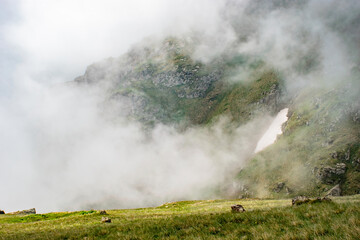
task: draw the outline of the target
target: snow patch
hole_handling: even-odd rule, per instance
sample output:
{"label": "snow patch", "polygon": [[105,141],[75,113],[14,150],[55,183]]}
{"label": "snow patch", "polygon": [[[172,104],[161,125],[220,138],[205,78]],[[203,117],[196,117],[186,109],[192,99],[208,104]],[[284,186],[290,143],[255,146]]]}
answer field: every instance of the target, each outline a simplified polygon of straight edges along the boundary
{"label": "snow patch", "polygon": [[287,114],[288,112],[288,108],[285,108],[280,111],[275,118],[265,133],[260,139],[257,144],[255,151],[255,153],[261,151],[267,147],[275,142],[278,135],[282,134],[281,126],[284,123],[288,120]]}

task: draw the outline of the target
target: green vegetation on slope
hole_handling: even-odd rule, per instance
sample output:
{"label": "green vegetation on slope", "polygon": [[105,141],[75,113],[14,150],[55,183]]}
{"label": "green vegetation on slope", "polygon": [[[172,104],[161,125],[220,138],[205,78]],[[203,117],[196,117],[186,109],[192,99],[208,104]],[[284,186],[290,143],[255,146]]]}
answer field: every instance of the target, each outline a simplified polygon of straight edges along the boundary
{"label": "green vegetation on slope", "polygon": [[240,125],[245,123],[261,112],[270,112],[274,113],[274,110],[278,110],[281,104],[280,102],[281,90],[281,81],[278,75],[273,71],[258,71],[257,76],[253,76],[256,80],[250,81],[246,83],[239,82],[230,84],[229,82],[222,88],[224,89],[220,95],[218,103],[214,109],[208,117],[208,121],[224,114],[230,115],[233,121]]}
{"label": "green vegetation on slope", "polygon": [[[358,196],[333,198],[333,202],[308,204],[291,207],[291,199],[275,200],[259,200],[255,199],[237,200],[215,200],[178,202],[165,204],[156,208],[151,208],[127,210],[109,210],[107,217],[111,218],[112,223],[101,223],[101,215],[97,212],[88,212],[84,215],[80,212],[39,214],[30,216],[0,215],[0,239],[315,239],[360,239],[360,197]],[[230,213],[230,205],[241,203],[247,211],[243,213]]]}
{"label": "green vegetation on slope", "polygon": [[215,60],[205,63],[194,59],[191,55],[191,46],[186,40],[169,37],[157,45],[147,48],[135,48],[119,59],[106,62],[102,62],[89,66],[84,76],[78,78],[77,82],[86,82],[94,84],[105,81],[109,83],[108,95],[110,100],[126,99],[131,110],[130,117],[150,126],[159,123],[174,125],[188,125],[209,123],[222,114],[228,114],[238,125],[246,122],[259,112],[272,112],[280,97],[281,89],[279,75],[271,69],[265,67],[264,63],[259,60],[255,60],[243,55],[220,56]]}
{"label": "green vegetation on slope", "polygon": [[[290,107],[289,118],[285,126],[283,135],[278,138],[277,142],[255,156],[241,172],[238,177],[246,184],[247,195],[265,197],[281,197],[302,194],[317,196],[324,194],[331,188],[339,183],[343,195],[360,193],[360,124],[351,117],[351,104],[356,103],[357,97],[349,96],[349,92],[345,90],[334,90],[318,92],[302,92]],[[343,166],[341,170],[338,166]]]}

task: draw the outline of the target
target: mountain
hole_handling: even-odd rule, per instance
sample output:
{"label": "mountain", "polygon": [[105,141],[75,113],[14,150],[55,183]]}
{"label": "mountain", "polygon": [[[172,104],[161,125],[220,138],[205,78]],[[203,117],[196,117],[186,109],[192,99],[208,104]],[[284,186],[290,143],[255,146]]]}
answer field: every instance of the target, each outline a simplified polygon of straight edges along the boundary
{"label": "mountain", "polygon": [[[281,90],[281,79],[274,69],[267,67],[261,60],[242,55],[223,55],[207,63],[194,59],[191,55],[191,44],[184,39],[168,38],[161,42],[134,48],[122,57],[116,59],[112,58],[90,65],[83,76],[77,77],[74,81],[82,84],[99,85],[107,91],[108,100],[113,103],[121,103],[122,112],[132,119],[137,120],[147,125],[153,125],[157,123],[170,124],[177,124],[189,126],[193,124],[205,124],[210,122],[217,116],[224,114],[229,114],[234,122],[239,124],[247,121],[262,112],[270,112],[275,113],[281,106],[280,100]],[[249,66],[252,73],[244,83],[233,81],[236,76],[241,74],[239,69],[244,66]]]}
{"label": "mountain", "polygon": [[[273,116],[284,107],[289,108],[288,120],[283,126],[283,133],[274,144],[248,159],[246,165],[235,175],[231,177],[229,183],[236,182],[236,187],[229,192],[225,186],[219,188],[223,195],[234,197],[279,197],[303,194],[316,196],[324,194],[339,183],[341,194],[355,194],[360,192],[360,104],[358,96],[358,73],[353,69],[353,77],[329,87],[303,87],[294,91],[290,89],[284,75],[261,58],[247,55],[226,52],[206,62],[198,60],[193,56],[194,42],[181,38],[169,37],[161,41],[150,41],[138,45],[119,58],[110,58],[89,66],[84,75],[74,79],[79,86],[94,86],[104,90],[105,96],[102,106],[116,115],[125,115],[129,120],[141,122],[145,129],[150,129],[158,124],[172,125],[180,131],[195,126],[206,128],[224,116],[230,119],[227,127],[230,135],[238,127],[269,114]],[[307,70],[313,66],[301,66],[301,71]]]}

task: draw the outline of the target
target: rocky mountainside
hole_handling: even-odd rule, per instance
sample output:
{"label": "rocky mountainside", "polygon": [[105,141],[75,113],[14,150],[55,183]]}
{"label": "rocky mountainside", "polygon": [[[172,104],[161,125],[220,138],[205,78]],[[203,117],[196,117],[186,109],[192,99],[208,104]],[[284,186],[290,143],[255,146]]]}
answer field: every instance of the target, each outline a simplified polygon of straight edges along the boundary
{"label": "rocky mountainside", "polygon": [[[264,66],[263,62],[240,55],[224,55],[208,63],[203,63],[191,57],[191,44],[183,39],[173,38],[168,38],[161,42],[134,48],[125,55],[116,59],[111,58],[101,62],[90,65],[83,76],[76,78],[75,82],[93,85],[99,85],[107,91],[107,99],[121,109],[121,114],[125,114],[130,118],[149,126],[157,123],[187,125],[209,123],[214,117],[228,112],[234,121],[241,122],[249,120],[251,116],[260,112],[275,112],[280,107],[281,83],[279,75],[273,70]],[[239,66],[250,65],[253,73],[245,83],[231,82],[230,79],[236,76]]]}
{"label": "rocky mountainside", "polygon": [[[111,106],[111,111],[121,114],[134,121],[138,121],[148,129],[160,123],[175,126],[180,129],[187,128],[197,125],[206,127],[221,116],[230,117],[232,125],[228,128],[233,129],[265,114],[273,115],[285,106],[289,108],[288,121],[283,127],[284,134],[271,146],[253,157],[234,179],[238,184],[236,189],[231,191],[233,197],[249,196],[276,197],[301,194],[322,195],[338,184],[342,194],[354,194],[360,191],[360,109],[358,94],[353,89],[358,87],[356,78],[330,89],[303,89],[294,94],[288,94],[281,74],[268,66],[264,61],[239,54],[224,54],[206,63],[196,60],[191,54],[192,45],[187,40],[176,38],[168,38],[163,41],[135,47],[121,58],[112,58],[90,65],[84,75],[74,79],[80,85],[100,86],[107,93],[103,106]],[[245,80],[233,81],[240,76],[244,65],[249,70]]]}

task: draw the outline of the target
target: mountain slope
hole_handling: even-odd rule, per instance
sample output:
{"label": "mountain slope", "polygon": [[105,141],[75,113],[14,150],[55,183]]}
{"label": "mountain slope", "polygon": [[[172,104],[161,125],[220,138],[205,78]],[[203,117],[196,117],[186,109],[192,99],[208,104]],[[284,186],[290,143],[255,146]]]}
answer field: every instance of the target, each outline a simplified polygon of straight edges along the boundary
{"label": "mountain slope", "polygon": [[[75,82],[93,85],[100,85],[107,90],[107,97],[111,103],[123,104],[117,106],[129,117],[148,125],[153,125],[157,123],[172,124],[200,124],[210,122],[214,117],[228,112],[235,122],[245,122],[250,119],[249,115],[261,112],[275,112],[278,108],[281,93],[279,76],[271,69],[265,66],[261,61],[241,55],[222,56],[208,63],[203,63],[194,59],[190,54],[191,43],[183,39],[173,38],[168,38],[163,41],[134,48],[125,55],[117,59],[109,59],[89,66],[84,75],[76,78]],[[236,76],[240,74],[240,67],[251,66],[251,74],[245,82],[239,82]],[[230,79],[236,78],[235,82]]]}
{"label": "mountain slope", "polygon": [[283,128],[284,134],[278,138],[276,143],[256,155],[240,173],[239,178],[246,182],[245,186],[256,196],[277,196],[305,194],[309,195],[322,195],[339,183],[343,194],[357,194],[360,190],[360,130],[358,106],[358,95],[351,95],[351,89],[335,89],[319,93],[314,91],[298,96],[290,107],[289,119]]}
{"label": "mountain slope", "polygon": [[[354,194],[360,191],[359,144],[360,140],[358,84],[356,77],[340,84],[325,88],[321,87],[306,87],[291,93],[287,92],[287,82],[283,80],[280,73],[273,69],[261,59],[239,54],[224,54],[206,63],[197,60],[190,54],[193,47],[191,41],[177,38],[168,38],[161,42],[153,42],[137,46],[119,59],[109,59],[89,66],[84,76],[78,77],[75,82],[105,89],[106,95],[104,106],[117,114],[121,114],[134,121],[138,121],[148,129],[160,124],[171,125],[181,129],[212,124],[225,115],[230,119],[229,134],[238,127],[269,114],[273,115],[285,107],[289,108],[288,121],[283,128],[284,134],[271,146],[248,160],[247,165],[234,179],[239,184],[231,192],[233,197],[244,196],[278,197],[302,194],[319,195],[324,194],[338,183],[344,194]],[[359,76],[356,72],[352,76]]]}

